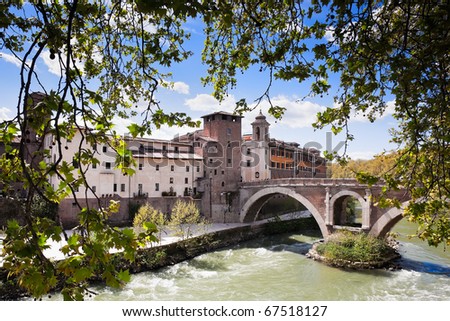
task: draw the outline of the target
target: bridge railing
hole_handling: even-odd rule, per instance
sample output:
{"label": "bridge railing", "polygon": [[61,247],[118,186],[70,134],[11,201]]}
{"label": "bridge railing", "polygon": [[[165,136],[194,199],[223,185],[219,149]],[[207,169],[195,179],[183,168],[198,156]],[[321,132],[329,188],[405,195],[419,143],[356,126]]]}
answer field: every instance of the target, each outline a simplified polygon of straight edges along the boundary
{"label": "bridge railing", "polygon": [[270,179],[258,181],[246,182],[241,183],[241,188],[250,187],[268,186],[277,185],[277,186],[284,185],[291,185],[318,186],[340,186],[344,185],[355,186],[367,186],[367,184],[363,184],[359,183],[356,179],[350,178],[341,178],[337,179],[327,178],[283,178],[281,179]]}

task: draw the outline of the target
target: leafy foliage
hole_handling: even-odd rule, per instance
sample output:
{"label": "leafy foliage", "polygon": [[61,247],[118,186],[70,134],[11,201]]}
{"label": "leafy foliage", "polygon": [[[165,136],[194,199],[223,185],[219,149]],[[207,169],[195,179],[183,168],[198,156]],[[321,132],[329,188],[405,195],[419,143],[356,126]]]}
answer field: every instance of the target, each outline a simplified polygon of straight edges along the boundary
{"label": "leafy foliage", "polygon": [[194,231],[193,228],[199,229],[207,223],[205,219],[200,215],[200,211],[196,205],[193,201],[185,202],[187,201],[177,200],[173,208],[172,209],[170,221],[169,225],[175,229],[175,235],[179,236],[183,240],[193,236],[194,232],[198,232],[200,230]]}
{"label": "leafy foliage", "polygon": [[161,243],[162,233],[165,232],[164,229],[165,225],[168,223],[166,217],[164,213],[154,208],[148,203],[146,203],[139,208],[136,215],[133,220],[133,226],[136,228],[142,228],[145,224],[149,222],[155,224],[158,230],[159,238],[158,238],[160,245]]}
{"label": "leafy foliage", "polygon": [[316,251],[330,261],[337,260],[344,260],[352,262],[377,262],[383,260],[392,255],[394,251],[387,243],[385,240],[373,237],[364,233],[355,234],[349,231],[340,231],[335,233],[324,243],[317,246]]}
{"label": "leafy foliage", "polygon": [[[138,104],[145,101],[146,107],[141,114],[143,121],[128,127],[133,137],[141,136],[164,124],[197,126],[198,122],[183,113],[165,113],[154,96],[159,86],[170,86],[170,67],[192,55],[182,47],[189,35],[182,26],[187,19],[203,18],[206,38],[202,60],[209,66],[203,82],[214,86],[214,97],[221,99],[236,85],[237,73],[256,65],[268,78],[267,87],[256,101],[270,100],[270,88],[275,79],[310,83],[310,95],[328,94],[331,88],[328,79],[337,75],[340,82],[334,105],[318,115],[317,128],[329,126],[335,134],[344,131],[349,142],[353,138],[348,125],[353,114],[364,114],[371,122],[389,112],[398,120],[399,128],[393,132],[393,140],[399,144],[394,168],[383,177],[387,189],[406,188],[413,199],[405,212],[409,219],[419,223],[419,236],[432,244],[449,243],[450,224],[449,213],[450,185],[449,121],[449,7],[447,2],[430,0],[386,1],[344,1],[340,0],[288,1],[233,0],[221,1],[152,1],[90,1],[0,2],[0,48],[16,57],[20,63],[20,84],[15,118],[0,123],[0,140],[6,151],[0,158],[0,181],[5,188],[20,181],[28,193],[23,210],[27,225],[10,224],[3,252],[5,265],[34,296],[41,296],[62,277],[65,299],[81,299],[87,278],[94,275],[115,286],[128,278],[126,272],[114,270],[109,254],[112,249],[121,249],[130,260],[134,250],[155,232],[153,225],[146,225],[146,235],[136,236],[130,229],[120,230],[112,228],[104,221],[118,205],[79,208],[78,236],[61,235],[69,245],[62,249],[68,259],[57,264],[44,256],[46,240],[57,240],[61,234],[59,223],[32,215],[31,204],[36,193],[49,202],[58,203],[81,187],[92,190],[86,181],[87,170],[96,162],[95,151],[82,146],[109,145],[117,154],[116,166],[126,175],[133,175],[131,154],[114,131],[113,121],[118,117],[125,119],[138,115]],[[59,79],[53,87],[45,87],[36,65],[43,56],[56,63]],[[63,141],[72,139],[77,130],[82,134],[82,141],[73,161],[65,161]],[[42,148],[44,141],[35,138],[51,134],[56,158],[50,159],[50,150]],[[283,116],[284,107],[271,105],[270,113],[279,118]],[[244,97],[237,104],[236,112],[244,112],[250,109]],[[378,177],[362,173],[359,178],[369,183],[376,181]],[[59,184],[51,186],[48,176],[58,177]],[[37,99],[31,92],[40,90],[44,95]],[[387,100],[394,98],[396,103],[388,110]],[[333,154],[329,157],[346,156]]]}

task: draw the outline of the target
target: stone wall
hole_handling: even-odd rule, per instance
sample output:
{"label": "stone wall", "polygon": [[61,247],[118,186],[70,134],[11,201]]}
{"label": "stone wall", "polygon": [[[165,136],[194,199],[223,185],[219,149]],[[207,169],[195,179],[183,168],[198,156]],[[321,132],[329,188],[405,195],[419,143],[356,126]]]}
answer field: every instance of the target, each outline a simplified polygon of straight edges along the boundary
{"label": "stone wall", "polygon": [[[113,214],[110,218],[110,224],[122,226],[132,224],[133,217],[132,212],[130,216],[130,207],[135,207],[136,208],[149,202],[154,208],[159,210],[166,214],[170,215],[171,210],[177,200],[190,201],[195,202],[202,212],[200,200],[196,200],[189,197],[172,196],[164,197],[154,197],[122,198],[117,195],[113,195],[115,196],[96,199],[79,200],[80,205],[84,207],[87,206],[94,208],[107,207],[111,199],[112,200],[119,201],[121,205],[119,213]],[[65,228],[72,228],[78,224],[78,218],[79,208],[73,199],[64,199],[59,206],[59,215]]]}

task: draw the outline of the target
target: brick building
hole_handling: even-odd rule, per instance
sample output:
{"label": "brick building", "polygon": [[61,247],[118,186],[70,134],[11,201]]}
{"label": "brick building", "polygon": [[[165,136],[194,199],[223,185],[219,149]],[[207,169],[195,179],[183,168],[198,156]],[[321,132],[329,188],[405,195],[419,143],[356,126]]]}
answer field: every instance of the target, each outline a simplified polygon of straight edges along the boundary
{"label": "brick building", "polygon": [[[77,172],[80,165],[74,160],[79,148],[90,150],[98,161],[96,164],[90,164],[88,169],[84,168],[86,180],[89,187],[80,187],[75,193],[62,200],[59,206],[59,214],[64,224],[69,227],[77,224],[78,204],[95,208],[106,207],[111,199],[121,202],[121,210],[110,219],[116,223],[125,223],[130,221],[130,209],[146,202],[168,214],[177,199],[183,198],[197,202],[204,216],[213,222],[239,222],[239,184],[243,182],[293,177],[326,177],[326,163],[317,151],[300,148],[298,143],[290,143],[270,138],[269,131],[270,124],[261,112],[252,123],[252,135],[242,135],[242,116],[224,112],[216,112],[203,116],[203,129],[169,140],[124,137],[127,148],[131,151],[136,164],[134,176],[125,176],[115,166],[116,154],[109,144],[90,146],[83,137],[91,130],[85,128],[78,130],[70,140],[64,140],[60,142],[64,149],[62,155],[62,161],[75,165]],[[44,160],[48,163],[56,162],[59,156],[55,143],[55,137],[50,133],[41,138],[30,132],[25,141],[32,149],[41,148],[49,152]],[[54,174],[48,178],[51,185],[56,189],[62,181]],[[36,95],[36,104],[42,99],[41,95]]]}

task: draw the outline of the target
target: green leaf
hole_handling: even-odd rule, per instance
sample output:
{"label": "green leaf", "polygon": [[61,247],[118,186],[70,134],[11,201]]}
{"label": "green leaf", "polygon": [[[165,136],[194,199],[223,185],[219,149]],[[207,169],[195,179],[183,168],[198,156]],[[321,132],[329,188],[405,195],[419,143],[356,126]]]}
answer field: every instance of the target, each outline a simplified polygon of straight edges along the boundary
{"label": "green leaf", "polygon": [[126,283],[130,282],[131,278],[130,274],[128,270],[122,270],[117,274],[117,278],[124,283]]}
{"label": "green leaf", "polygon": [[86,280],[92,276],[93,274],[90,268],[86,267],[82,267],[76,270],[75,269],[74,276],[73,275],[75,282],[81,282]]}

